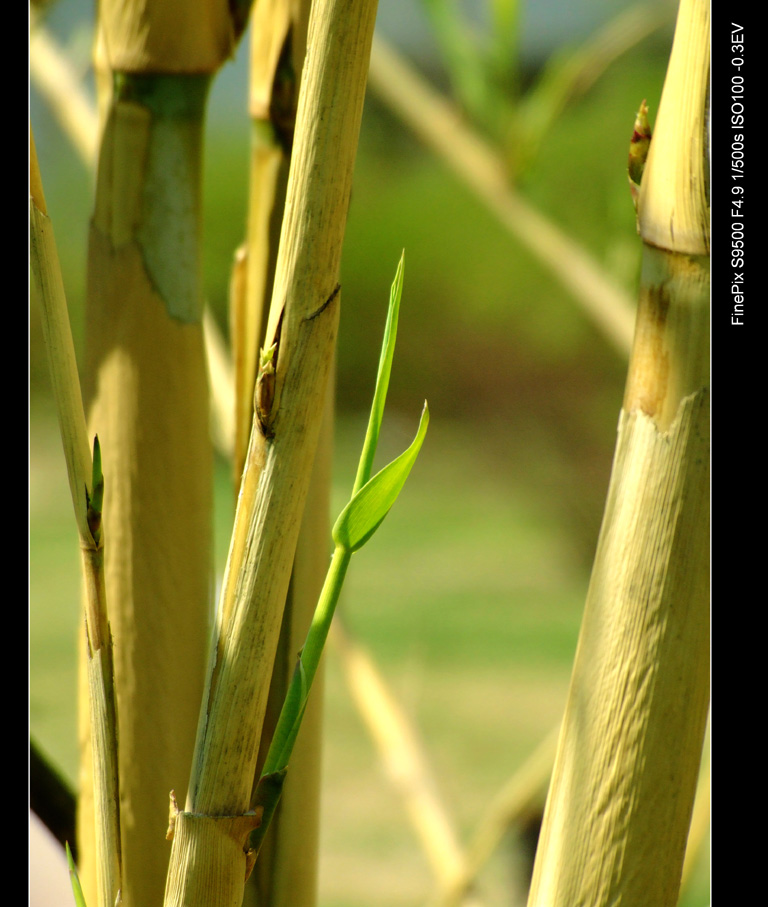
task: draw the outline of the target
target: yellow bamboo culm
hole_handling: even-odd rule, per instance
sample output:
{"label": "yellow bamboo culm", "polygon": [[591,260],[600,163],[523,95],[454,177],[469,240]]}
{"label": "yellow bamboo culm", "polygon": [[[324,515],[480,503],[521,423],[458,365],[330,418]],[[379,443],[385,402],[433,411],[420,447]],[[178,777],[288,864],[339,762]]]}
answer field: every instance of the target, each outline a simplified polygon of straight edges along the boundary
{"label": "yellow bamboo culm", "polygon": [[607,502],[592,575],[528,902],[529,907],[600,907],[620,903],[624,907],[674,907],[677,901],[705,731],[709,694],[709,250],[706,138],[706,113],[709,66],[709,6],[706,0],[681,0],[672,54],[638,201],[638,226],[644,245],[639,310]]}
{"label": "yellow bamboo culm", "polygon": [[[107,491],[104,508],[106,591],[110,606],[118,709],[124,907],[161,904],[171,847],[164,840],[170,789],[186,792],[208,651],[212,580],[212,453],[209,428],[207,373],[202,329],[201,232],[201,160],[207,90],[217,68],[229,58],[243,25],[236,17],[242,5],[213,0],[192,4],[170,0],[100,0],[94,56],[100,115],[96,195],[89,239],[85,395],[90,434],[99,433]],[[81,762],[78,825],[81,876],[88,904],[94,902],[95,862],[90,745],[85,670],[80,681]]]}

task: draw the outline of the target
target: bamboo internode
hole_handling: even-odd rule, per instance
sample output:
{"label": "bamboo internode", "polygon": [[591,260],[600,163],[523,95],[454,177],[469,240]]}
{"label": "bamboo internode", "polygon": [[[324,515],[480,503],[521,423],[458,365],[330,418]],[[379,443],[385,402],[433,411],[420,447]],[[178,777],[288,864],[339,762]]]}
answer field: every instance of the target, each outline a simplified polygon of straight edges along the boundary
{"label": "bamboo internode", "polygon": [[673,907],[677,901],[706,724],[709,695],[709,248],[705,127],[709,65],[709,7],[705,0],[682,0],[664,92],[638,199],[638,225],[645,244],[637,323],[611,479],[532,882],[528,907],[569,907],[579,904]]}

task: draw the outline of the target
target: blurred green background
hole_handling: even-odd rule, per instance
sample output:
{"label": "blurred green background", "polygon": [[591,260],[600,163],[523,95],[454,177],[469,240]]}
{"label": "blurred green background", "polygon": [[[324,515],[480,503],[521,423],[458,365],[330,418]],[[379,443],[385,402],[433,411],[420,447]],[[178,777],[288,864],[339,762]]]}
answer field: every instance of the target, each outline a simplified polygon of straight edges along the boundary
{"label": "blurred green background", "polygon": [[[560,718],[607,485],[626,364],[551,275],[497,223],[464,185],[368,92],[343,256],[334,516],[351,486],[372,387],[391,280],[402,249],[407,253],[399,337],[380,455],[383,461],[411,442],[425,397],[433,415],[425,446],[404,493],[377,536],[354,560],[341,605],[350,631],[371,650],[427,748],[444,799],[465,840],[493,795]],[[625,170],[634,113],[644,97],[656,111],[670,46],[673,17],[664,26],[629,50],[560,115],[519,186],[525,197],[591,252],[614,280],[633,293],[641,254]],[[76,776],[75,659],[79,591],[77,542],[33,293],[30,320],[30,718],[33,736],[74,784]],[[346,690],[340,668],[332,653],[327,660],[321,907],[423,904],[431,889],[429,868]],[[246,40],[217,80],[211,100],[205,174],[205,282],[210,305],[225,332],[228,271],[244,232],[247,177]],[[81,344],[87,230],[93,182],[32,89],[31,114],[46,194],[59,245],[76,343]],[[594,1],[567,10],[554,3],[528,3],[524,9],[518,74],[523,89],[534,82],[548,56],[584,38],[625,4]],[[382,7],[379,28],[437,85],[446,90],[449,82],[419,0]],[[481,880],[492,904],[516,904],[524,883],[513,830]],[[91,4],[59,0],[49,20],[74,57],[88,64]],[[216,565],[223,567],[233,512],[229,464],[219,461],[216,474]],[[681,903],[689,907],[709,904],[708,865],[705,854]]]}

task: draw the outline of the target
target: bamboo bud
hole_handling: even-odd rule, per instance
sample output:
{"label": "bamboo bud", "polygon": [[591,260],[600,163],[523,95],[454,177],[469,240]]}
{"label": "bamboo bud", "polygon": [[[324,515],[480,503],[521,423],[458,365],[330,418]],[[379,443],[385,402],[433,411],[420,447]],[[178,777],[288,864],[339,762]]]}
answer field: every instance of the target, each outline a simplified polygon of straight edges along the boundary
{"label": "bamboo bud", "polygon": [[708,105],[710,7],[701,0],[681,0],[672,51],[638,201],[638,222],[640,235],[646,243],[668,250],[698,256],[709,255],[708,157],[706,120]]}

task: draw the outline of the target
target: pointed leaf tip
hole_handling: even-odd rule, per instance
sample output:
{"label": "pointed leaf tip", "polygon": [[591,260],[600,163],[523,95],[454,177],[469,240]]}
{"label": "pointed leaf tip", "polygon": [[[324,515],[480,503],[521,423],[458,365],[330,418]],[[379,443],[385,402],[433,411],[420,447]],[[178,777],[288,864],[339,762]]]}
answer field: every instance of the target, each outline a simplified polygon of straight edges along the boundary
{"label": "pointed leaf tip", "polygon": [[82,890],[74,861],[68,842],[65,842],[65,847],[69,871],[76,907],[86,907],[85,899]]}

